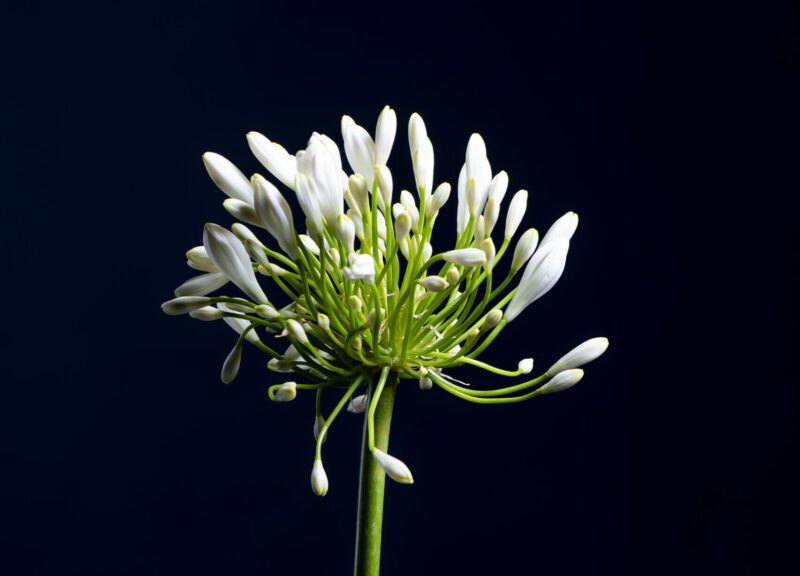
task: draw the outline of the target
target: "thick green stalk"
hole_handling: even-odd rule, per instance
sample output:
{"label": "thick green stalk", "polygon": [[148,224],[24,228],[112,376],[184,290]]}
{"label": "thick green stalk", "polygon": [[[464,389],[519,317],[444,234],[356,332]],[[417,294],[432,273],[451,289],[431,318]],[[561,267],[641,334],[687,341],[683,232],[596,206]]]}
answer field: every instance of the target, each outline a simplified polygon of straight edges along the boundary
{"label": "thick green stalk", "polygon": [[[362,453],[360,475],[354,576],[379,576],[380,560],[385,474],[369,450],[367,414],[365,412],[362,442]],[[396,392],[397,377],[391,374],[379,398],[374,417],[374,448],[387,452],[392,412]],[[370,385],[370,398],[374,392],[376,381]]]}

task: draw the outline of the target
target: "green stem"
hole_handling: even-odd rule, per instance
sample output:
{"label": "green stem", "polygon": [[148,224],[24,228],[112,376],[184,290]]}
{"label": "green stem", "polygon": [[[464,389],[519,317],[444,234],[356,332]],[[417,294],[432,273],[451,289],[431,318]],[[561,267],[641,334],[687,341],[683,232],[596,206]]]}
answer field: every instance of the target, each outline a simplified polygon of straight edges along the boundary
{"label": "green stem", "polygon": [[[379,576],[383,508],[385,481],[385,474],[371,453],[369,447],[368,424],[368,413],[364,417],[357,525],[354,576]],[[391,374],[380,396],[374,415],[374,437],[375,447],[387,453],[392,412],[396,392],[397,378]],[[377,382],[370,384],[370,398],[374,392]]]}

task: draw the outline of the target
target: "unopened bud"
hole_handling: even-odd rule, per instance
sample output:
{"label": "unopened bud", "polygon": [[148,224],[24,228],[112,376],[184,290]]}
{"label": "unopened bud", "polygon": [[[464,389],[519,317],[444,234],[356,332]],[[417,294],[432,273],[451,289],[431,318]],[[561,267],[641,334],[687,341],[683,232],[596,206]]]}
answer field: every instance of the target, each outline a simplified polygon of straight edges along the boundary
{"label": "unopened bud", "polygon": [[347,411],[353,413],[359,414],[365,412],[368,406],[367,398],[366,394],[352,397],[347,407]]}
{"label": "unopened bud", "polygon": [[308,338],[305,331],[300,323],[293,319],[287,320],[286,328],[289,334],[301,343],[306,344],[308,343]]}
{"label": "unopened bud", "polygon": [[577,368],[579,369],[571,369],[560,372],[538,390],[539,394],[547,394],[562,391],[575,385],[584,376],[584,370]]}
{"label": "unopened bud", "polygon": [[455,268],[450,268],[447,272],[445,277],[449,285],[454,285],[458,283],[460,278],[460,272]]}
{"label": "unopened bud", "polygon": [[503,312],[498,309],[494,309],[489,312],[486,316],[484,321],[481,327],[484,330],[488,330],[493,328],[499,323],[503,316]]}
{"label": "unopened bud", "polygon": [[428,390],[432,389],[433,385],[432,379],[428,377],[424,377],[419,379],[419,386],[421,390]]}
{"label": "unopened bud", "polygon": [[548,374],[557,374],[563,371],[579,367],[594,360],[604,353],[607,348],[609,343],[607,338],[603,337],[599,337],[585,341],[562,357],[552,366],[547,371]]}
{"label": "unopened bud", "polygon": [[519,361],[518,366],[519,371],[524,374],[528,374],[532,371],[534,362],[532,358],[526,358]]}
{"label": "unopened bud", "polygon": [[294,400],[296,397],[296,383],[292,381],[283,384],[278,387],[274,394],[275,400],[279,402],[288,402]]}
{"label": "unopened bud", "polygon": [[409,469],[402,461],[376,448],[371,452],[383,470],[387,475],[398,483],[409,484],[413,484],[413,478]]}
{"label": "unopened bud", "polygon": [[358,296],[354,295],[349,297],[348,302],[351,308],[356,311],[361,311],[363,304],[362,300]]}
{"label": "unopened bud", "polygon": [[321,460],[315,460],[312,470],[311,481],[312,489],[315,494],[319,496],[323,496],[327,493],[329,485],[327,476],[324,470]]}
{"label": "unopened bud", "polygon": [[181,296],[163,303],[161,307],[164,312],[169,315],[173,315],[186,314],[205,307],[210,303],[210,299],[202,296]]}
{"label": "unopened bud", "polygon": [[320,313],[317,318],[317,322],[320,328],[327,332],[330,328],[330,320],[328,316],[322,313]]}
{"label": "unopened bud", "polygon": [[221,319],[224,315],[222,311],[217,308],[210,306],[206,306],[204,307],[193,311],[189,313],[190,317],[203,321],[211,321]]}
{"label": "unopened bud", "polygon": [[441,292],[445,290],[449,287],[448,281],[446,279],[439,276],[428,276],[419,280],[419,284],[427,290],[433,292]]}

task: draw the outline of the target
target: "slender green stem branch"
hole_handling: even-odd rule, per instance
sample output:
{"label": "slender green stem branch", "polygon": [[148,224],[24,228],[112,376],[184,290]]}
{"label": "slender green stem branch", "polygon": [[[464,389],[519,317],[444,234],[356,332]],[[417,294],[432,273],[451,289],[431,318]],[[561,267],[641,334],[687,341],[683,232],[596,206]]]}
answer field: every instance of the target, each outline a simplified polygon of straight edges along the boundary
{"label": "slender green stem branch", "polygon": [[[368,429],[369,414],[365,414],[363,431],[358,510],[354,576],[378,576],[380,568],[380,556],[385,478],[385,474],[370,451]],[[389,435],[393,405],[395,400],[397,381],[396,375],[391,374],[383,389],[374,412],[374,447],[386,452],[388,448]],[[377,381],[370,384],[370,397],[374,394]]]}

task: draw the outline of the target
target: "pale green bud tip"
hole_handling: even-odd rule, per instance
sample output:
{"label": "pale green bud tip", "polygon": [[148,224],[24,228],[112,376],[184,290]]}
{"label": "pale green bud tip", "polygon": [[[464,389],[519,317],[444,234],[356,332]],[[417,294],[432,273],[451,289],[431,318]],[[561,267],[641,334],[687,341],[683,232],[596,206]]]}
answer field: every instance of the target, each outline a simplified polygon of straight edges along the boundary
{"label": "pale green bud tip", "polygon": [[432,389],[433,385],[432,379],[428,377],[424,377],[419,379],[419,386],[421,390],[428,390]]}
{"label": "pale green bud tip", "polygon": [[446,279],[439,276],[430,276],[420,279],[419,284],[427,290],[433,292],[441,292],[445,290],[449,287],[448,281]]}
{"label": "pale green bud tip", "polygon": [[486,255],[484,251],[476,248],[466,248],[460,249],[451,250],[442,254],[444,260],[458,265],[467,266],[482,266],[486,261]]}
{"label": "pale green bud tip", "polygon": [[301,324],[293,319],[287,320],[286,328],[289,334],[294,338],[300,342],[304,344],[308,343],[308,338]]}
{"label": "pale green bud tip", "polygon": [[312,491],[319,496],[323,496],[327,493],[329,485],[327,476],[324,470],[321,460],[315,460],[312,470],[311,479]]}
{"label": "pale green bud tip", "polygon": [[565,370],[579,367],[594,360],[604,353],[609,344],[608,339],[604,337],[597,337],[584,342],[569,352],[557,361],[547,372],[550,374],[557,374]]}
{"label": "pale green bud tip", "polygon": [[459,271],[455,268],[450,268],[447,272],[445,277],[449,285],[455,285],[459,281],[460,275]]}
{"label": "pale green bud tip", "polygon": [[279,402],[288,402],[294,400],[296,397],[296,382],[287,382],[283,384],[275,391],[274,396],[275,400]]}
{"label": "pale green bud tip", "polygon": [[495,309],[488,313],[482,327],[485,330],[492,329],[499,323],[503,316],[503,310]]}
{"label": "pale green bud tip", "polygon": [[539,389],[539,394],[548,394],[562,391],[573,386],[581,380],[584,374],[583,369],[570,369],[558,373],[548,382]]}
{"label": "pale green bud tip", "polygon": [[532,358],[525,358],[519,362],[518,367],[519,371],[524,374],[528,374],[532,371],[534,362]]}
{"label": "pale green bud tip", "polygon": [[210,298],[199,296],[181,296],[163,303],[161,307],[164,312],[169,315],[177,315],[189,313],[205,307],[210,303]]}
{"label": "pale green bud tip", "polygon": [[191,312],[188,314],[193,318],[203,321],[211,321],[221,319],[224,315],[222,311],[212,306],[207,306]]}
{"label": "pale green bud tip", "polygon": [[399,483],[408,484],[413,484],[413,478],[409,469],[402,461],[378,449],[374,449],[372,453],[387,476]]}
{"label": "pale green bud tip", "polygon": [[358,296],[352,295],[348,300],[350,307],[356,311],[361,311],[363,304],[362,300]]}
{"label": "pale green bud tip", "polygon": [[324,314],[320,313],[317,318],[317,322],[320,327],[321,328],[326,331],[330,329],[330,321],[328,316]]}

